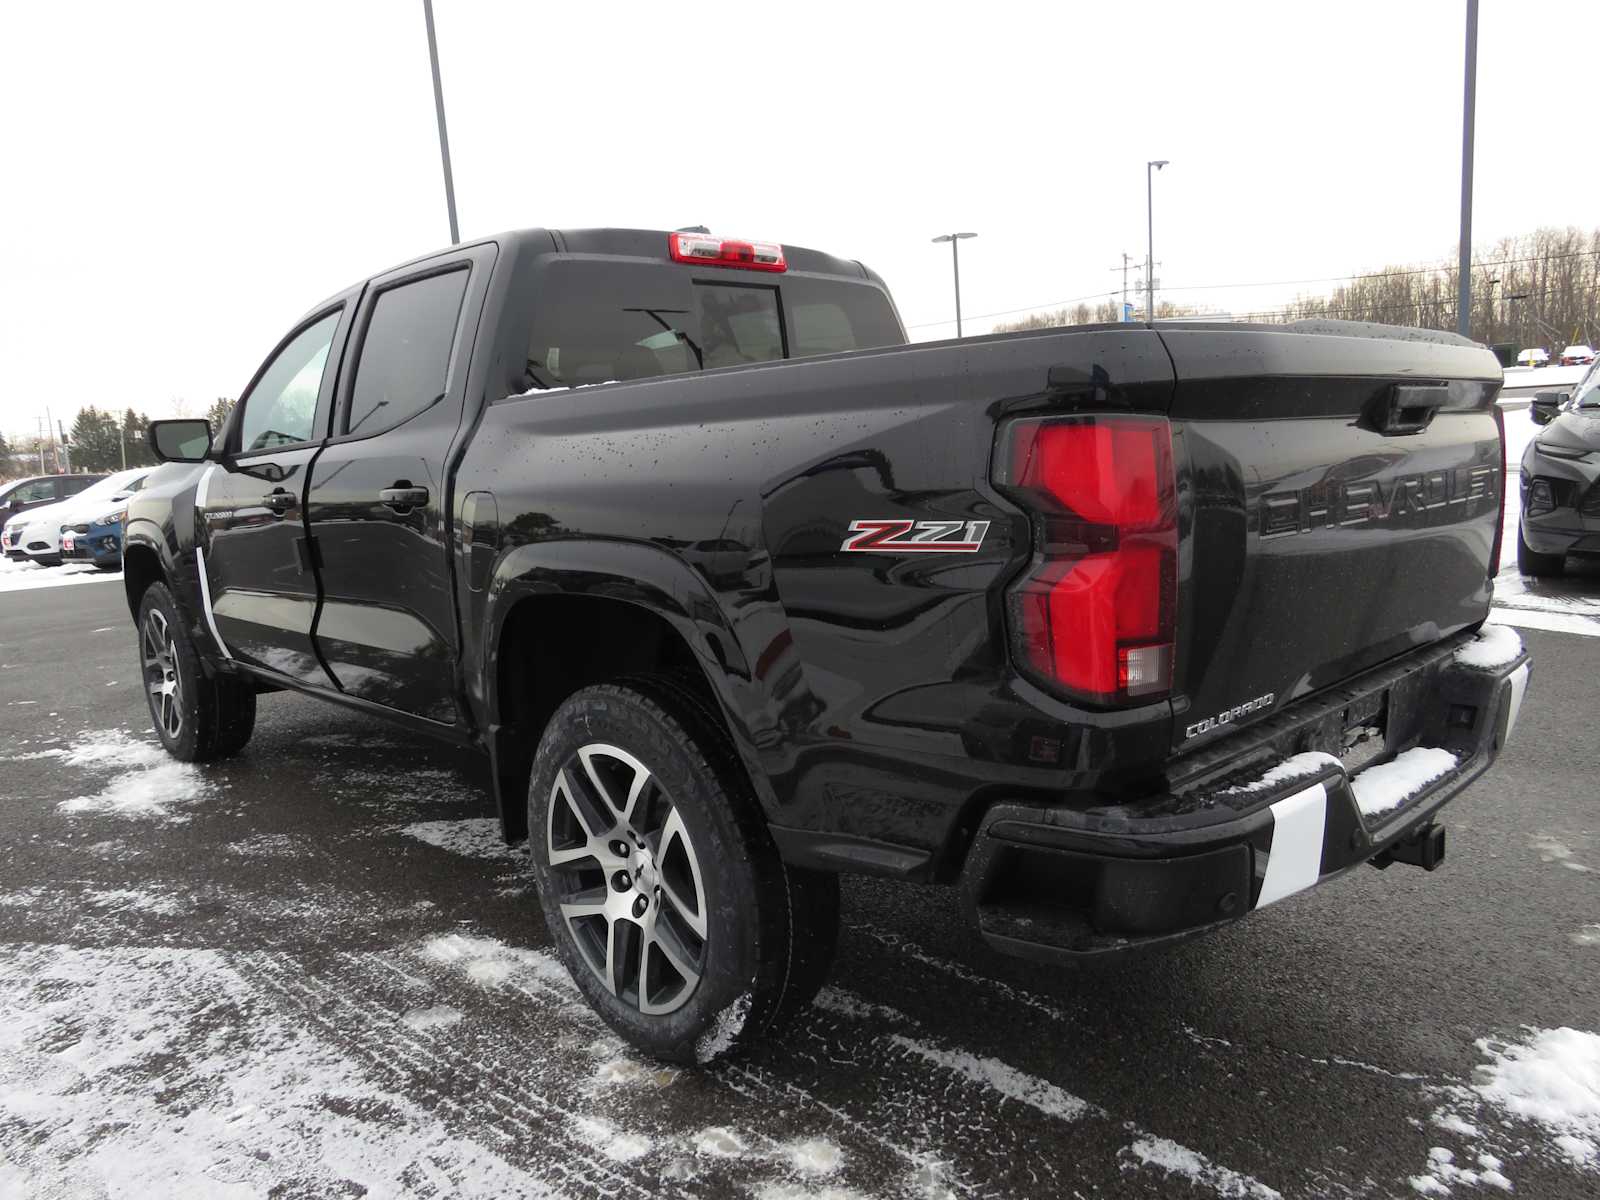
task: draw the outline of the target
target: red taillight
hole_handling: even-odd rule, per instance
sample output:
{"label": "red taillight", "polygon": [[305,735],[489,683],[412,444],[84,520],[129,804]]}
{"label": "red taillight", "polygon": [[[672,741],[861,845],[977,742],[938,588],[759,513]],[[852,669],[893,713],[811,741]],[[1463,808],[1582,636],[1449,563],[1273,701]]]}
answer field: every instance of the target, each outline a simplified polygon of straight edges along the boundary
{"label": "red taillight", "polygon": [[996,482],[1035,514],[1035,562],[1009,596],[1013,642],[1024,669],[1044,682],[1095,704],[1113,704],[1165,695],[1172,687],[1177,536],[1175,489],[1170,427],[1165,419],[1139,415],[1019,419],[1004,431]]}
{"label": "red taillight", "polygon": [[755,242],[721,238],[709,235],[676,232],[669,235],[669,254],[673,261],[705,265],[774,272],[786,272],[786,262],[782,245],[773,243]]}

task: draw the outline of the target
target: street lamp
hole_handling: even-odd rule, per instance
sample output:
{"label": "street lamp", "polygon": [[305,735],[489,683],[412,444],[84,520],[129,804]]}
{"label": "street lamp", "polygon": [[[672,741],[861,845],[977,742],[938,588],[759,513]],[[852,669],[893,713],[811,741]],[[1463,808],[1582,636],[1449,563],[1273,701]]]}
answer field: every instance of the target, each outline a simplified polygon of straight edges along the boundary
{"label": "street lamp", "polygon": [[976,237],[976,232],[958,232],[939,236],[932,239],[933,243],[950,242],[952,249],[952,257],[954,278],[957,335],[958,339],[962,337],[958,245],[959,240]]}
{"label": "street lamp", "polygon": [[1159,170],[1169,164],[1169,160],[1147,160],[1147,252],[1146,275],[1147,301],[1147,322],[1153,323],[1155,319],[1154,295],[1153,222],[1153,170]]}

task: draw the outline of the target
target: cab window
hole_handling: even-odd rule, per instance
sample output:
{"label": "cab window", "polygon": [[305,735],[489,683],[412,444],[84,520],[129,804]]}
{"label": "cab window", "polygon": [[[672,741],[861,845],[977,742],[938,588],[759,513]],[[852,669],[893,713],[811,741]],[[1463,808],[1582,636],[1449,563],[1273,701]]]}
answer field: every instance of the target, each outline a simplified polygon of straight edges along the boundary
{"label": "cab window", "polygon": [[241,402],[243,409],[239,435],[239,453],[250,453],[314,440],[317,405],[323,375],[341,314],[336,311],[321,318],[292,338],[269,363],[248,395]]}

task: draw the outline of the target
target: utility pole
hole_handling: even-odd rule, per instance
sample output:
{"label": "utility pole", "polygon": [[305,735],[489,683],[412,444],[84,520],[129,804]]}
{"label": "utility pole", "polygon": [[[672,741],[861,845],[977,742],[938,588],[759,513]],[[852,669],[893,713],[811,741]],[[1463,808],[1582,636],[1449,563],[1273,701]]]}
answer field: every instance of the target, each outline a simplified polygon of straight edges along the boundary
{"label": "utility pole", "polygon": [[1147,300],[1147,322],[1153,323],[1156,318],[1154,295],[1153,222],[1153,170],[1160,169],[1169,164],[1169,160],[1152,160],[1147,162],[1147,255],[1146,278]]}
{"label": "utility pole", "polygon": [[58,423],[58,428],[65,458],[65,473],[71,474],[70,442],[63,425]]}
{"label": "utility pole", "polygon": [[441,154],[451,240],[452,244],[459,244],[459,236],[450,156],[432,6],[431,0],[423,0]]}
{"label": "utility pole", "polygon": [[45,431],[50,439],[52,464],[55,469],[55,474],[60,472],[60,456],[55,445],[55,426],[47,405],[45,419]]}
{"label": "utility pole", "polygon": [[36,417],[36,435],[39,455],[40,473],[42,475],[46,473],[45,461],[45,439],[43,433],[42,419]]}
{"label": "utility pole", "polygon": [[1475,108],[1475,88],[1479,0],[1466,0],[1466,33],[1460,230],[1458,273],[1458,333],[1470,337],[1471,277],[1471,233]]}
{"label": "utility pole", "polygon": [[[1128,296],[1128,275],[1130,264],[1133,260],[1127,252],[1121,252],[1122,264],[1120,268],[1122,274],[1122,307],[1118,312],[1118,321],[1124,321],[1127,310]],[[1119,268],[1114,267],[1110,269],[1115,273]]]}

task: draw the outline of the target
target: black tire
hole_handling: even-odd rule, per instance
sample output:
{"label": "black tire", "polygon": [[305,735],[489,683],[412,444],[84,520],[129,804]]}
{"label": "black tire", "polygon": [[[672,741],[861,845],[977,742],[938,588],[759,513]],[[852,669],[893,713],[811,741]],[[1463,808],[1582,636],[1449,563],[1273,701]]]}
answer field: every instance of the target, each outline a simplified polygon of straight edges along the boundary
{"label": "black tire", "polygon": [[1518,530],[1517,561],[1519,570],[1522,574],[1537,577],[1545,577],[1560,576],[1564,569],[1564,555],[1543,553],[1533,550],[1525,540],[1520,520]]}
{"label": "black tire", "polygon": [[[529,846],[537,890],[557,952],[592,1007],[625,1039],[651,1057],[677,1063],[704,1063],[748,1049],[807,1005],[824,980],[838,933],[838,878],[786,867],[779,856],[747,778],[725,733],[695,694],[670,677],[652,676],[585,688],[567,699],[552,716],[541,739],[529,783]],[[613,971],[606,979],[607,946]]]}
{"label": "black tire", "polygon": [[142,679],[153,725],[169,754],[184,762],[207,762],[233,756],[247,744],[253,732],[256,709],[255,691],[248,683],[220,673],[206,674],[170,592],[165,583],[151,583],[141,598],[137,628]]}

